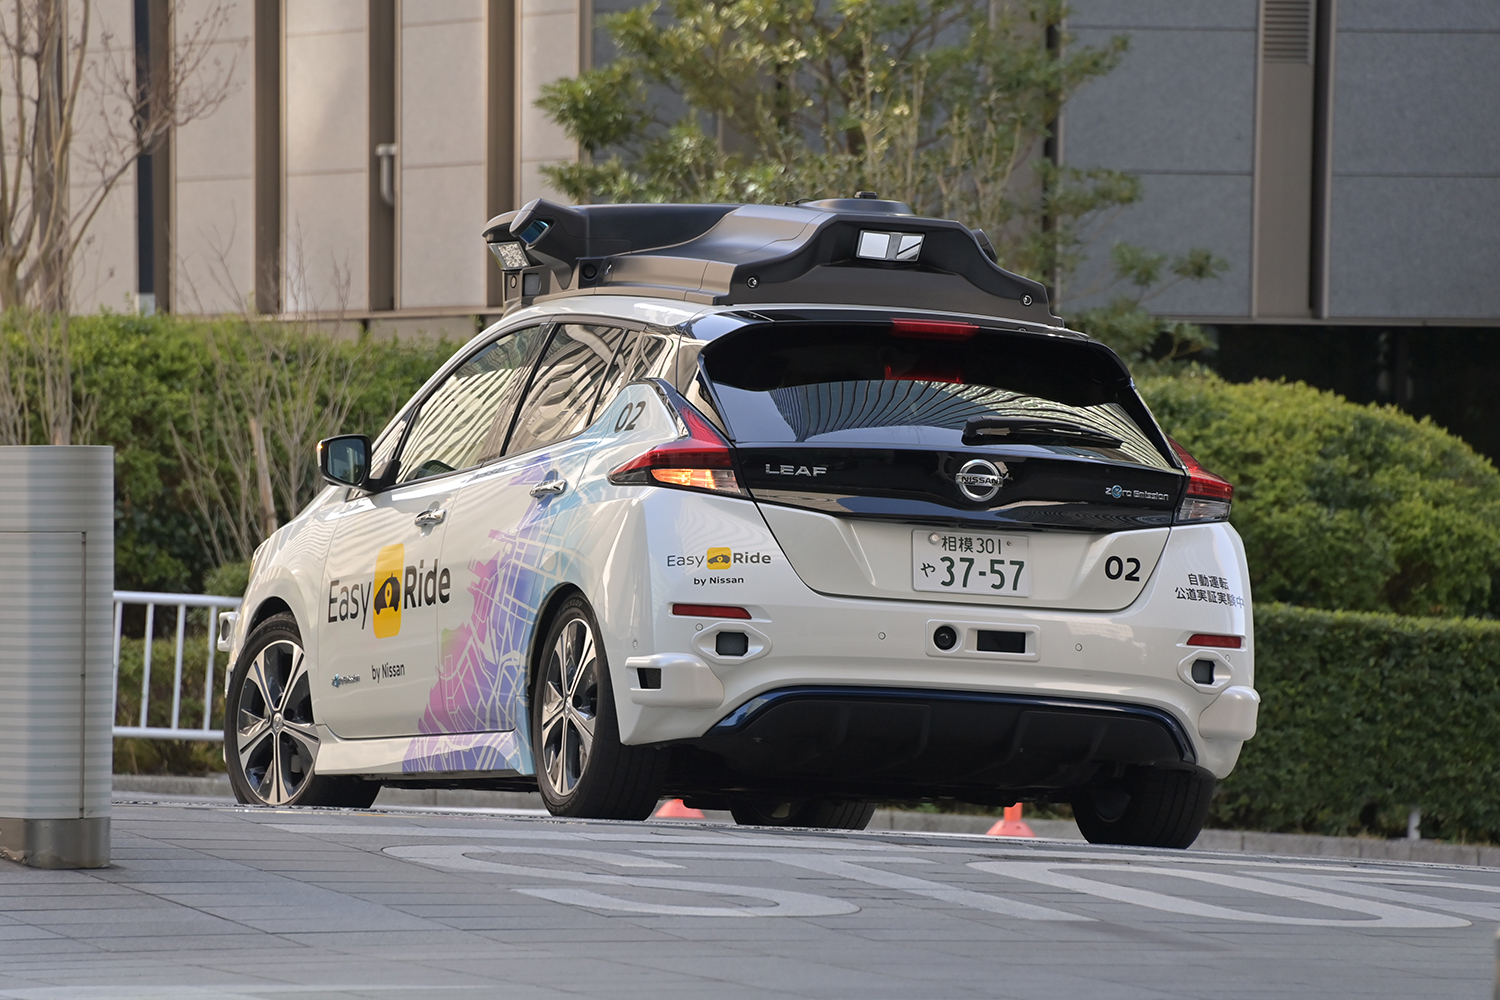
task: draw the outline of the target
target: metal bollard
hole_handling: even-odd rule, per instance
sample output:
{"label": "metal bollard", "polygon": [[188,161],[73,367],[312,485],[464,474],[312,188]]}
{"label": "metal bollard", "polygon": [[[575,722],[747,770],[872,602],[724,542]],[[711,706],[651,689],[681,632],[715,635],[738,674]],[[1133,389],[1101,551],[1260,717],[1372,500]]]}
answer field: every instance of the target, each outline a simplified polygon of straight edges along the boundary
{"label": "metal bollard", "polygon": [[10,584],[0,605],[0,856],[38,868],[83,868],[108,866],[113,715],[111,637],[113,571],[113,449],[106,447],[0,447],[0,560]]}
{"label": "metal bollard", "polygon": [[1495,973],[1494,1000],[1500,1000],[1500,931],[1496,932],[1496,954]]}

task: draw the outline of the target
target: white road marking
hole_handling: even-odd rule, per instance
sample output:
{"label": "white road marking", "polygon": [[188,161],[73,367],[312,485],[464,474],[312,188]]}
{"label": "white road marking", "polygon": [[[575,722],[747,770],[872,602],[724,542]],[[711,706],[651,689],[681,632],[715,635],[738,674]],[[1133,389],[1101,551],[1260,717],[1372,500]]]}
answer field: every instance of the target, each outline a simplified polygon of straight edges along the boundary
{"label": "white road marking", "polygon": [[1500,921],[1500,904],[1451,899],[1423,893],[1405,892],[1371,883],[1409,887],[1433,887],[1500,895],[1500,887],[1433,879],[1412,878],[1403,873],[1395,875],[1370,875],[1322,876],[1288,872],[1284,873],[1259,873],[1265,878],[1288,882],[1319,886],[1341,892],[1450,912],[1489,921]]}
{"label": "white road marking", "polygon": [[[1220,873],[1125,864],[1076,864],[1044,862],[969,862],[969,868],[1020,880],[1174,913],[1232,921],[1297,926],[1372,928],[1448,928],[1470,926],[1467,920],[1294,885]],[[1062,873],[1056,870],[1067,867],[1091,872],[1116,871],[1186,879],[1367,915],[1367,920],[1288,916],[1236,909]]]}
{"label": "white road marking", "polygon": [[479,871],[607,886],[658,889],[714,896],[745,897],[770,901],[771,906],[693,906],[639,902],[588,890],[545,887],[514,889],[520,893],[565,903],[612,911],[666,915],[713,917],[810,917],[844,915],[858,912],[860,907],[850,902],[803,892],[696,881],[607,875],[507,864],[473,858],[469,854],[517,853],[534,854],[545,853],[545,849],[526,849],[492,844],[387,846],[383,852],[391,856],[459,871]]}
{"label": "white road marking", "polygon": [[[979,910],[1036,921],[1092,922],[1092,918],[1016,900],[879,869],[824,855],[786,851],[770,852],[754,852],[670,851],[653,850],[644,852],[660,856],[717,860],[764,860],[835,876],[870,885],[894,889]],[[925,858],[881,857],[869,863],[927,863]]]}
{"label": "white road marking", "polygon": [[661,826],[642,828],[640,832],[621,833],[613,830],[567,829],[545,824],[530,828],[489,829],[461,827],[429,827],[412,824],[345,823],[266,823],[267,827],[294,833],[402,837],[420,836],[442,838],[566,841],[654,845],[676,844],[755,847],[783,846],[804,849],[814,846],[819,850],[874,852],[905,851],[913,849],[907,845],[878,842],[856,843],[813,837],[804,838],[747,833],[737,834],[695,834],[678,832],[678,828]]}

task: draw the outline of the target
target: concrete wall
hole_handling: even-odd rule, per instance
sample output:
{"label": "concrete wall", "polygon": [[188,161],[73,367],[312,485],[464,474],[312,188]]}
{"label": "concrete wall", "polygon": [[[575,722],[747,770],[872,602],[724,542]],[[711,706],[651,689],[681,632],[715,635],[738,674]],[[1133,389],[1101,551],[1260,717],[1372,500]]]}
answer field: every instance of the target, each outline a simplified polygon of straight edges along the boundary
{"label": "concrete wall", "polygon": [[328,311],[365,308],[368,299],[369,189],[372,146],[369,140],[369,49],[367,0],[285,0],[284,87],[284,301],[287,311]]}
{"label": "concrete wall", "polygon": [[1329,315],[1333,317],[1500,318],[1500,65],[1500,5],[1491,0],[1338,0],[1334,62]]}
{"label": "concrete wall", "polygon": [[[228,76],[228,90],[222,104],[209,115],[175,131],[173,152],[175,183],[172,218],[174,256],[172,309],[177,312],[200,313],[236,312],[245,309],[255,288],[254,167],[254,67],[252,55],[253,5],[243,1],[227,8],[228,23],[207,57]],[[213,0],[184,0],[177,17],[177,33],[180,38],[215,5]]]}
{"label": "concrete wall", "polygon": [[[1268,89],[1275,61],[1260,62],[1257,46],[1260,0],[1075,0],[1069,24],[1081,43],[1098,44],[1117,34],[1130,35],[1130,51],[1116,72],[1083,88],[1065,110],[1062,127],[1062,159],[1077,167],[1106,166],[1138,174],[1146,197],[1096,233],[1088,261],[1063,289],[1062,306],[1074,309],[1106,301],[1109,247],[1120,240],[1171,253],[1202,246],[1227,259],[1231,268],[1219,281],[1180,285],[1148,303],[1156,312],[1202,318],[1500,321],[1500,91],[1500,5],[1490,0],[1335,0],[1329,78],[1329,166],[1326,180],[1292,164],[1293,178],[1270,176],[1289,165],[1280,147],[1290,111],[1311,123],[1312,107],[1296,109]],[[1302,216],[1317,212],[1326,183],[1326,262],[1303,252],[1323,221]]]}
{"label": "concrete wall", "polygon": [[1153,310],[1177,314],[1245,316],[1250,308],[1257,26],[1257,0],[1074,0],[1068,26],[1082,45],[1102,45],[1116,35],[1129,35],[1130,49],[1116,71],[1085,86],[1066,107],[1062,123],[1062,157],[1067,164],[1081,168],[1105,167],[1133,172],[1143,181],[1144,199],[1091,232],[1088,260],[1062,289],[1062,308],[1075,310],[1104,302],[1128,290],[1110,286],[1109,253],[1120,241],[1174,254],[1204,246],[1230,262],[1226,275],[1216,282],[1179,285],[1149,303]]}
{"label": "concrete wall", "polygon": [[520,205],[538,197],[559,197],[539,171],[542,165],[576,160],[578,154],[577,145],[535,105],[544,85],[557,79],[577,75],[585,43],[581,35],[588,27],[580,0],[518,0],[519,14],[518,52],[519,60],[517,104],[519,165],[518,182]]}
{"label": "concrete wall", "polygon": [[485,269],[488,255],[479,234],[486,216],[486,94],[485,5],[482,0],[446,0],[442,3],[407,2],[401,3],[399,112],[400,148],[397,243],[399,250],[397,308],[479,306],[485,303]]}
{"label": "concrete wall", "polygon": [[[95,203],[99,206],[86,230],[75,224],[75,235],[82,241],[75,254],[72,282],[73,300],[77,309],[86,312],[103,307],[125,312],[134,308],[137,283],[136,212],[136,174],[131,156],[130,108],[121,88],[121,77],[134,71],[134,36],[131,0],[94,0],[90,21],[87,71],[75,116],[75,130],[70,169],[70,209],[77,224]],[[119,177],[101,204],[99,197],[104,185],[113,177]],[[80,24],[77,8],[69,12],[75,25]]]}

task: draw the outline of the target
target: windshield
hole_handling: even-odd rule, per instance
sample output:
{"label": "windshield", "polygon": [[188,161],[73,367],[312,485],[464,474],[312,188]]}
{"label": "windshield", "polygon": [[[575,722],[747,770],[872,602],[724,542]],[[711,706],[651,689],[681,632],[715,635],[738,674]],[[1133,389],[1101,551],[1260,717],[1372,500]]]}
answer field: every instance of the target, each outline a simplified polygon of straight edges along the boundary
{"label": "windshield", "polygon": [[1118,360],[1099,344],[1024,333],[956,327],[952,333],[909,332],[889,323],[847,324],[780,324],[750,327],[714,341],[703,353],[703,364],[732,437],[739,443],[794,442],[821,445],[935,448],[998,447],[1013,453],[1102,459],[1167,469],[1174,467],[1154,442],[1147,414]]}

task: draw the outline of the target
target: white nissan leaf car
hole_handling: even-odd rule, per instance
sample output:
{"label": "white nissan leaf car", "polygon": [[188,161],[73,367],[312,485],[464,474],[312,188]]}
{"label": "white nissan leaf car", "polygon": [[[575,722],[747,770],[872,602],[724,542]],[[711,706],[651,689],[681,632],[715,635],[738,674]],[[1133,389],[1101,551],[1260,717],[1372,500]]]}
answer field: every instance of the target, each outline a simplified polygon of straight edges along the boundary
{"label": "white nissan leaf car", "polygon": [[318,446],[325,490],[258,549],[241,613],[226,618],[220,643],[232,653],[224,755],[243,803],[368,806],[382,785],[537,789],[555,815],[644,819],[663,795],[731,812],[739,823],[861,829],[879,801],[1068,802],[1092,842],[1184,847],[1199,833],[1216,779],[1228,775],[1257,721],[1250,594],[1244,547],[1228,520],[1232,489],[1163,435],[1114,352],[1058,325],[1042,286],[998,268],[984,233],[867,196],[787,206],[677,205],[559,206],[542,200],[491,221],[484,234],[505,275],[506,315],[455,354],[374,438],[341,435]]}

